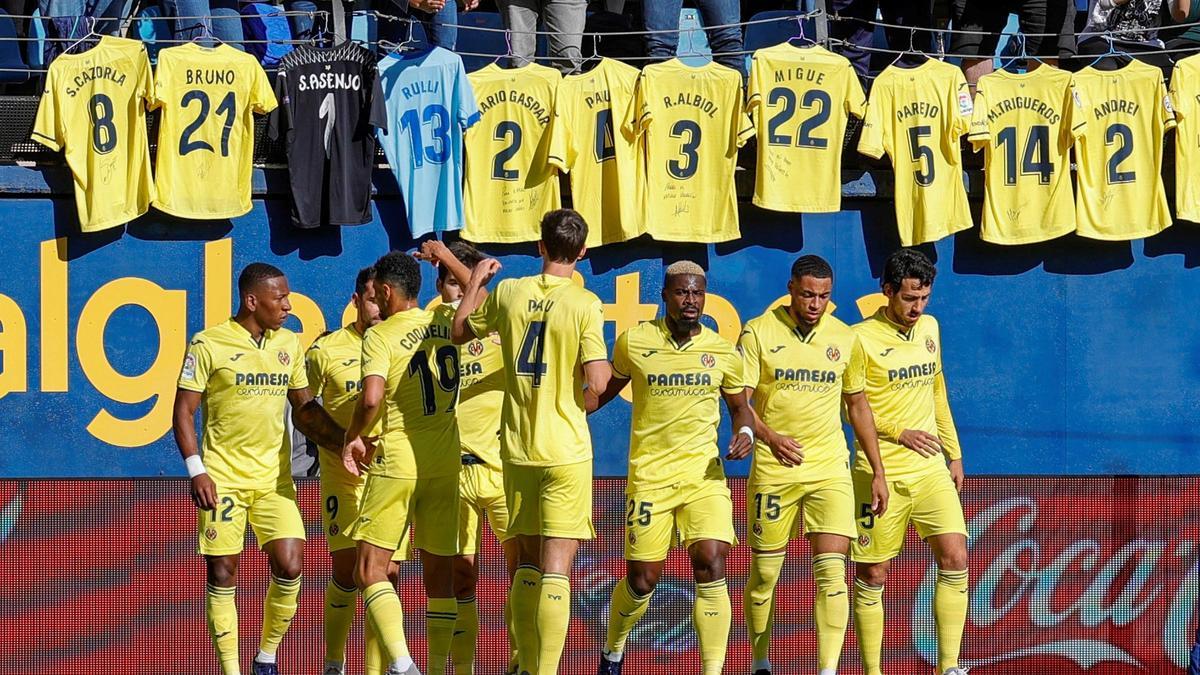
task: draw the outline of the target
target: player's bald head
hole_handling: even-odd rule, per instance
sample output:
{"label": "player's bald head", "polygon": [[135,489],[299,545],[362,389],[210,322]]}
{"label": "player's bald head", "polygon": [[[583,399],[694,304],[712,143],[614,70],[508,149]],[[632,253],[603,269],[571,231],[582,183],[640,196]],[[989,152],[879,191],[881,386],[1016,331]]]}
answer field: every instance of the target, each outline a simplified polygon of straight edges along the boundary
{"label": "player's bald head", "polygon": [[244,297],[253,294],[273,279],[285,278],[285,274],[278,268],[267,263],[255,262],[246,266],[239,275],[238,282],[239,297]]}

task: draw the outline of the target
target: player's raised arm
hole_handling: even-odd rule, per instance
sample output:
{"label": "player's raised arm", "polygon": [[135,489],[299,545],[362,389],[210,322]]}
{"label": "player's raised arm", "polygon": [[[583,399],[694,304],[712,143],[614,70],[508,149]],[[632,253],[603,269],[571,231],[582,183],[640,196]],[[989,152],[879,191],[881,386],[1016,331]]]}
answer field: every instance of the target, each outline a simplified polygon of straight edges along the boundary
{"label": "player's raised arm", "polygon": [[195,415],[201,403],[202,393],[181,388],[177,390],[174,403],[173,428],[174,437],[181,456],[185,461],[191,481],[191,496],[196,507],[205,510],[213,510],[218,502],[215,484],[204,468],[199,451],[195,426]]}
{"label": "player's raised arm", "polygon": [[[472,327],[468,320],[474,311],[482,305],[488,296],[486,286],[501,268],[500,261],[489,258],[482,261],[473,269],[462,298],[454,316],[451,331],[451,339],[454,344],[464,344],[477,337],[476,331]],[[488,331],[482,331],[485,336]]]}

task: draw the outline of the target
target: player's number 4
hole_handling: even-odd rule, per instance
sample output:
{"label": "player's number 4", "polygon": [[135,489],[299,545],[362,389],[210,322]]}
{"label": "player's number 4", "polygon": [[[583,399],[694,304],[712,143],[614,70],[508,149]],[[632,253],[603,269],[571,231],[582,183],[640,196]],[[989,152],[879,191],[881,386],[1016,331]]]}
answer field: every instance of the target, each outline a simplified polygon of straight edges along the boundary
{"label": "player's number 4", "polygon": [[546,375],[548,369],[544,356],[545,345],[544,341],[545,321],[532,321],[528,326],[520,347],[516,364],[516,371],[518,375],[530,377],[532,381],[532,387],[536,388],[540,386],[542,378]]}

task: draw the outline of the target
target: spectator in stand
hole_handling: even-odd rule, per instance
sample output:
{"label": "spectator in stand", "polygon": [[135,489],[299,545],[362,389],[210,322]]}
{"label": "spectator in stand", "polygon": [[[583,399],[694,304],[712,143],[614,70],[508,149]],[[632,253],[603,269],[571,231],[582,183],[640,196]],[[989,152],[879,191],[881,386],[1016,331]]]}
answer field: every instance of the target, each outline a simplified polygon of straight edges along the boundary
{"label": "spectator in stand", "polygon": [[[459,5],[462,4],[462,11],[470,11],[479,4],[479,0],[466,0],[462,3],[451,0],[384,0],[377,9],[384,13],[391,13],[398,9],[401,16],[408,16],[421,22],[430,44],[452,50],[456,49]],[[380,21],[378,25],[380,39],[384,39],[395,42],[407,37],[407,27],[393,21]]]}
{"label": "spectator in stand", "polygon": [[[905,27],[885,29],[885,36],[890,49],[902,51],[912,49],[933,54],[933,0],[830,0],[828,10],[839,15],[840,19],[829,23],[830,37],[842,42],[839,51],[851,61],[860,78],[865,78],[871,71],[872,52],[870,48],[874,41],[874,23],[878,12],[882,14],[882,22]],[[888,63],[894,58],[887,55]]]}
{"label": "spectator in stand", "polygon": [[[1163,14],[1169,10],[1164,0],[1091,0],[1087,23],[1083,31],[1079,35],[1078,46],[1079,62],[1082,67],[1088,65],[1098,57],[1108,52],[1111,44],[1116,51],[1124,52],[1162,69],[1168,77],[1173,64],[1166,54],[1159,53],[1165,47],[1158,36],[1158,30],[1163,22]],[[1120,66],[1120,58],[1100,58],[1098,65],[1105,70]]]}
{"label": "spectator in stand", "polygon": [[[951,53],[976,55],[976,59],[963,57],[962,68],[973,95],[978,79],[993,71],[993,59],[999,39],[999,33],[1005,29],[1009,13],[1017,13],[1019,20],[1019,28],[1025,41],[1026,54],[1040,58],[1048,64],[1056,64],[1058,58],[1069,58],[1075,54],[1074,24],[1076,11],[1074,0],[953,0],[953,28],[957,30],[976,31],[972,33],[954,33],[951,42]],[[1038,67],[1039,62],[1031,59],[1027,66],[1030,70]],[[1058,37],[1040,36],[1040,34],[1058,33]]]}
{"label": "spectator in stand", "polygon": [[511,66],[519,67],[534,60],[538,41],[539,19],[544,30],[549,32],[548,40],[550,64],[565,73],[574,69],[582,60],[581,54],[582,34],[586,20],[587,0],[498,0],[498,4],[505,26],[509,31],[513,54]]}
{"label": "spectator in stand", "polygon": [[[1189,25],[1185,27],[1165,29],[1161,33],[1165,41],[1166,49],[1173,51],[1170,56],[1175,62],[1192,55],[1192,51],[1200,51],[1200,25]],[[1171,0],[1170,7],[1172,20],[1176,24],[1200,24],[1200,0]],[[1189,51],[1175,51],[1177,50],[1191,50]]]}
{"label": "spectator in stand", "polygon": [[172,39],[176,40],[189,41],[206,32],[222,42],[241,48],[241,42],[245,39],[242,26],[238,0],[159,0],[163,17],[172,17]]}
{"label": "spectator in stand", "polygon": [[[709,45],[716,61],[746,75],[746,59],[744,54],[739,54],[743,49],[743,34],[740,26],[729,26],[741,21],[741,9],[738,0],[695,0],[705,26],[728,26],[722,28],[706,28]],[[682,0],[642,0],[643,27],[649,32],[645,38],[647,55],[655,60],[665,61],[676,56],[679,37],[679,22]]]}

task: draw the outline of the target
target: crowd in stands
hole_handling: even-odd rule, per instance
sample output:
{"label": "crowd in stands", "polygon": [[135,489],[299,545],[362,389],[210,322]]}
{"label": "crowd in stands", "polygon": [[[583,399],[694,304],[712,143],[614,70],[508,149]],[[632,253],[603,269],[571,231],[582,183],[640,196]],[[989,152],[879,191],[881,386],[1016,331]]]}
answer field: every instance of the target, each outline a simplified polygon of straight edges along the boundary
{"label": "crowd in stands", "polygon": [[[1033,68],[1041,61],[1074,70],[1115,52],[1130,54],[1168,70],[1175,61],[1200,49],[1200,25],[1200,0],[825,0],[831,45],[850,59],[861,76],[867,78],[898,58],[897,53],[944,53],[959,59],[971,85],[993,68],[994,57],[1012,13],[1018,17],[1020,38],[1006,41],[1008,53]],[[496,12],[505,26],[512,66],[521,65],[539,54],[547,64],[569,72],[594,50],[611,57],[636,59],[639,64],[676,55],[681,7],[696,7],[714,59],[746,74],[747,63],[743,27],[735,25],[770,10],[811,10],[813,0],[772,0],[340,0],[261,0],[284,11],[291,41],[302,42],[324,39],[332,12],[338,6],[347,13],[369,11],[419,20],[429,43],[469,53],[473,38],[459,34],[460,17],[469,12]],[[90,32],[138,36],[128,19],[153,4],[162,20],[169,22],[168,39],[185,41],[197,38],[240,45],[253,36],[246,26],[246,4],[235,0],[0,0],[0,9],[10,14],[18,40],[32,34],[32,21],[43,21],[42,36],[72,39]],[[399,42],[410,29],[405,21],[379,21],[377,31],[380,42]],[[584,39],[584,34],[645,31],[644,35],[618,35],[600,40]],[[47,40],[45,64],[56,54],[54,40]],[[534,30],[550,33],[540,39]]]}

